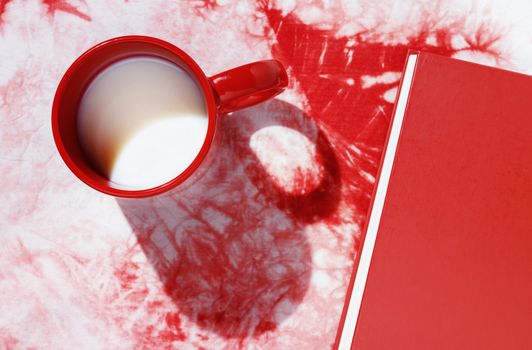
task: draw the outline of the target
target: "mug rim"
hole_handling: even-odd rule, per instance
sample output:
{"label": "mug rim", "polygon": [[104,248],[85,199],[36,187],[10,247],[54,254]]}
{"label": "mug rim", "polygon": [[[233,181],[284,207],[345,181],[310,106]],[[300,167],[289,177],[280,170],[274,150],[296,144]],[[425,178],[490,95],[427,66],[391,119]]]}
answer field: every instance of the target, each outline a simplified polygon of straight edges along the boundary
{"label": "mug rim", "polygon": [[[187,54],[176,46],[164,40],[148,36],[128,35],[108,39],[93,46],[80,55],[69,67],[63,75],[56,90],[52,106],[52,131],[55,144],[63,160],[72,173],[87,185],[100,192],[117,197],[134,198],[148,197],[163,193],[176,187],[190,177],[197,169],[205,158],[213,142],[218,112],[217,99],[210,81],[198,64]],[[192,162],[186,169],[171,180],[155,187],[144,189],[124,189],[112,187],[109,180],[104,181],[94,178],[78,167],[70,155],[62,140],[59,130],[59,108],[66,85],[72,78],[80,66],[93,54],[110,46],[121,44],[126,42],[136,42],[157,46],[175,55],[185,64],[192,74],[202,92],[207,109],[208,119],[207,132],[201,148]]]}

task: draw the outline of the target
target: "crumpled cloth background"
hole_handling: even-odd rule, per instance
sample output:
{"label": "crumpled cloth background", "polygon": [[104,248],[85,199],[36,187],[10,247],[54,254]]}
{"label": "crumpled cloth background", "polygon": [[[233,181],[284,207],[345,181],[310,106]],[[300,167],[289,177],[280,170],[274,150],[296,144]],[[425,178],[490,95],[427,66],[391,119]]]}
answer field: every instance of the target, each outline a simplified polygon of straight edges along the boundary
{"label": "crumpled cloth background", "polygon": [[[525,1],[285,1],[156,1],[0,0],[0,349],[328,349],[333,343],[373,186],[399,80],[408,49],[423,49],[440,54],[523,72],[532,73],[532,3]],[[60,77],[74,59],[91,46],[110,37],[129,34],[152,35],[166,40],[189,52],[209,75],[255,60],[277,58],[287,66],[291,87],[275,100],[221,118],[218,148],[207,174],[192,188],[145,200],[117,200],[87,188],[70,173],[55,150],[50,127],[51,102]]]}

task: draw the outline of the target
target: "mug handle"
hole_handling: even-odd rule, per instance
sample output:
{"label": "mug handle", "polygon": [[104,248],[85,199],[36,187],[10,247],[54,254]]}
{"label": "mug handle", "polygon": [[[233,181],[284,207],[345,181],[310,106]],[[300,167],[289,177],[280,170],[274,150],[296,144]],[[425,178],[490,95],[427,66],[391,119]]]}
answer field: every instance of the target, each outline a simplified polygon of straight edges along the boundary
{"label": "mug handle", "polygon": [[221,113],[228,113],[257,104],[275,96],[283,91],[288,86],[288,79],[286,71],[282,64],[276,60],[264,60],[237,67],[220,73],[209,78],[214,91],[217,96],[218,108]]}

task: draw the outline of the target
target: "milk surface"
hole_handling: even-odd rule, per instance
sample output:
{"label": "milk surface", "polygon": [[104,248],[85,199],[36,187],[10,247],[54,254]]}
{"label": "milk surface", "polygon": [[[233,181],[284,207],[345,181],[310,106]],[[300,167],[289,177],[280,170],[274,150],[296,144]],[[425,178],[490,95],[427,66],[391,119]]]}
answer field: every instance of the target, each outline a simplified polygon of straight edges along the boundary
{"label": "milk surface", "polygon": [[202,92],[191,77],[179,67],[164,60],[150,57],[135,57],[119,61],[103,70],[90,84],[81,100],[78,115],[78,133],[82,149],[93,164],[103,175],[121,187],[132,189],[143,189],[152,188],[170,181],[181,173],[190,165],[201,149],[207,133],[208,120],[206,107]]}

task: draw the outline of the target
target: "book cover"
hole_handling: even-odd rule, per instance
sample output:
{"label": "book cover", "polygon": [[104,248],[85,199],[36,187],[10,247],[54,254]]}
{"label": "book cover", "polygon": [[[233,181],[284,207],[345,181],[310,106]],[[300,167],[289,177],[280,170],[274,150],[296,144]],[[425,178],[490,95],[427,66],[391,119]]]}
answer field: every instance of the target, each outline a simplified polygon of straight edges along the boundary
{"label": "book cover", "polygon": [[357,275],[349,297],[337,344],[342,349],[530,349],[532,345],[532,262],[532,119],[532,77],[426,53],[412,53],[408,59],[389,134],[357,269]]}

